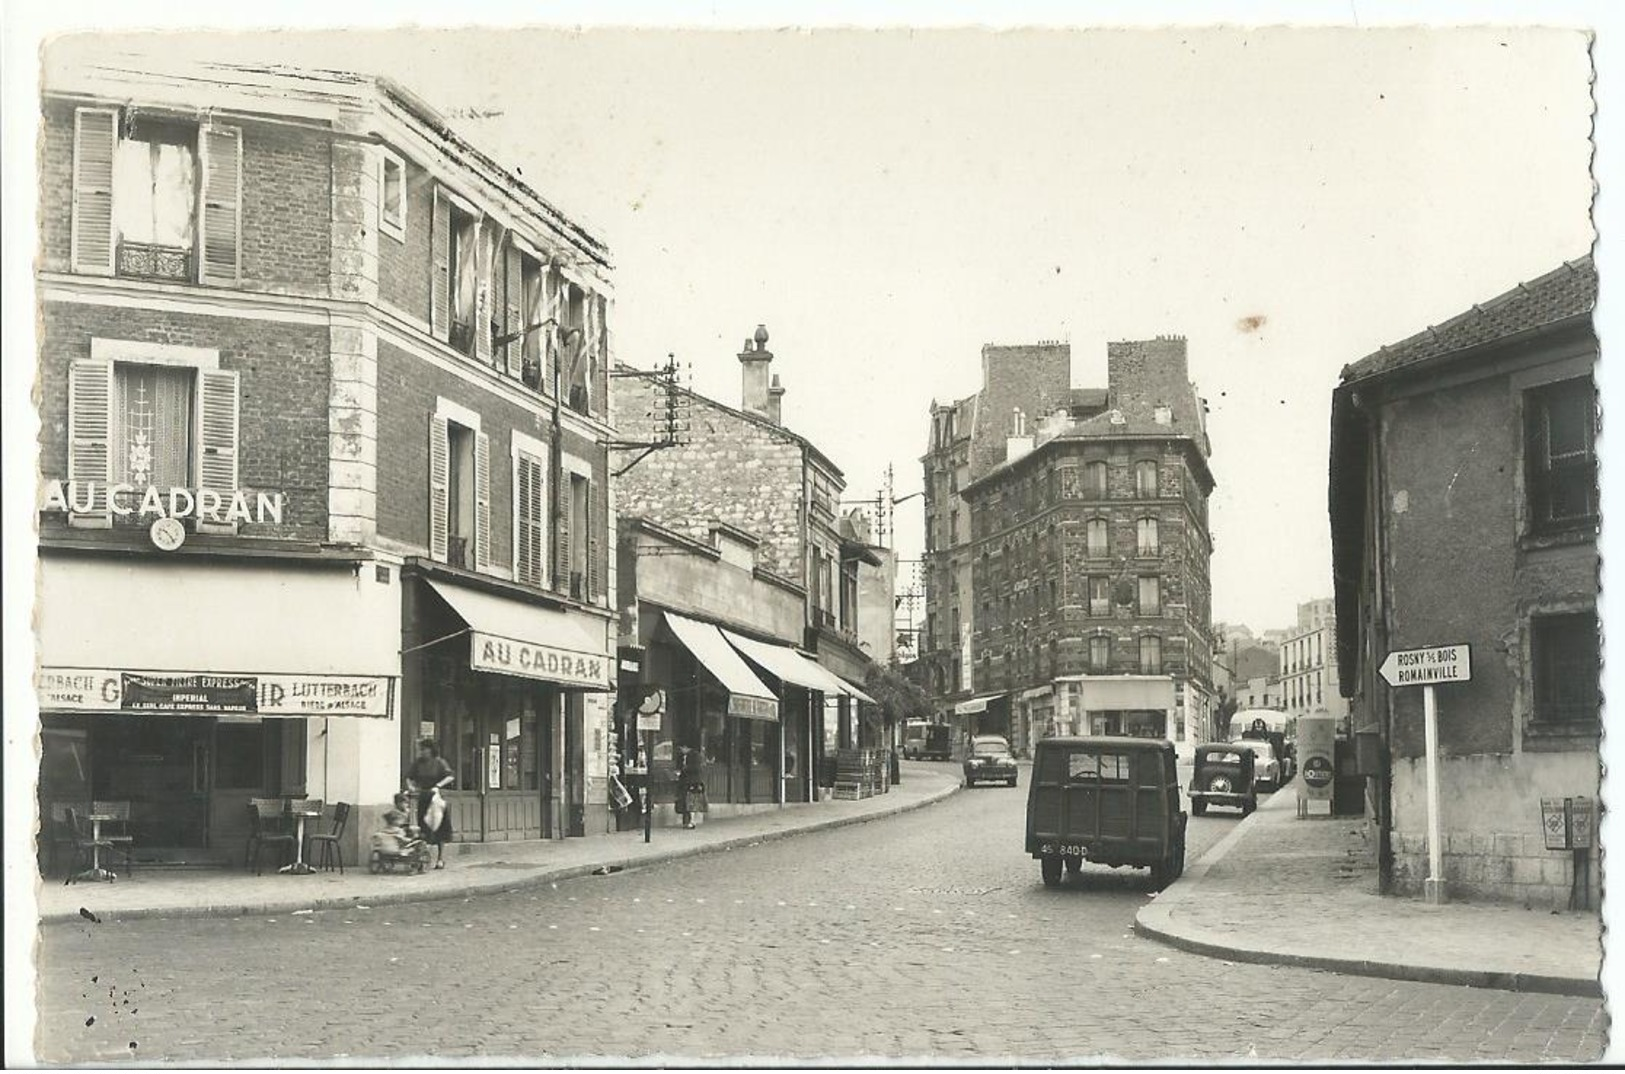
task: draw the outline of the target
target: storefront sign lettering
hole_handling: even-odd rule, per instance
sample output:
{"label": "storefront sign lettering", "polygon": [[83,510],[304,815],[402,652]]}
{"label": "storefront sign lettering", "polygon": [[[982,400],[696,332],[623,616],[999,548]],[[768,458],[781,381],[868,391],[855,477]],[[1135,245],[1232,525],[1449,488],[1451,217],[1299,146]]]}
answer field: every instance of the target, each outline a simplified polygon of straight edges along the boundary
{"label": "storefront sign lettering", "polygon": [[158,710],[184,712],[251,713],[257,711],[258,697],[255,678],[246,676],[220,676],[196,674],[166,675],[123,673],[122,678],[123,709],[130,711],[149,711]]}
{"label": "storefront sign lettering", "polygon": [[471,667],[476,670],[599,687],[608,686],[609,661],[605,655],[577,652],[534,643],[524,642],[478,632],[471,634]]}
{"label": "storefront sign lettering", "polygon": [[127,483],[106,484],[82,481],[51,481],[46,483],[42,498],[41,510],[81,514],[94,512],[104,502],[114,516],[153,519],[162,517],[199,519],[208,522],[282,524],[285,501],[282,493],[255,492],[232,490],[145,487],[141,489]]}
{"label": "storefront sign lettering", "polygon": [[43,668],[36,679],[41,710],[205,715],[254,714],[264,717],[368,716],[387,717],[392,713],[393,678],[382,676],[353,676],[276,674],[262,675]]}

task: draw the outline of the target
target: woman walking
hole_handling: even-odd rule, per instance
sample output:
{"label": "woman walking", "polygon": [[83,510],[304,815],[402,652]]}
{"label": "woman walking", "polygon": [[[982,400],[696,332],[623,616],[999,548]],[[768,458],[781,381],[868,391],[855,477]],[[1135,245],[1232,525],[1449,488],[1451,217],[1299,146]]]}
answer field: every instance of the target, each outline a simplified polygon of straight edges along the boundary
{"label": "woman walking", "polygon": [[703,760],[699,749],[690,747],[684,750],[680,772],[680,811],[683,817],[683,827],[689,829],[695,828],[692,817],[694,813],[704,813],[707,809],[704,778]]}
{"label": "woman walking", "polygon": [[444,845],[453,835],[449,808],[442,808],[438,824],[428,824],[428,813],[438,791],[448,788],[455,780],[454,772],[439,752],[435,740],[425,739],[420,742],[417,757],[407,772],[407,787],[416,793],[418,825],[422,832],[422,838],[437,847],[436,869],[444,869]]}

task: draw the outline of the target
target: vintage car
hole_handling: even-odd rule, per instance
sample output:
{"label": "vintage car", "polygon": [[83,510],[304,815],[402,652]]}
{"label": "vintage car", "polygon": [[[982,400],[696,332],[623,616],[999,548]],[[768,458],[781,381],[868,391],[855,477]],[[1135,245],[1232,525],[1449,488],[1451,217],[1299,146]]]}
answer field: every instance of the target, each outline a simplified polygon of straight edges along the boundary
{"label": "vintage car", "polygon": [[1016,786],[1018,778],[1016,763],[1008,742],[1002,736],[990,735],[972,736],[963,764],[965,784],[969,788],[980,782],[1002,782],[1011,787]]}
{"label": "vintage car", "polygon": [[1076,877],[1084,860],[1113,867],[1130,866],[1150,868],[1154,886],[1161,888],[1183,873],[1187,815],[1181,807],[1174,746],[1163,740],[1123,737],[1052,737],[1037,743],[1027,805],[1026,851],[1040,862],[1044,885],[1060,885],[1063,870]]}
{"label": "vintage car", "polygon": [[905,729],[903,756],[907,759],[934,760],[949,760],[951,756],[951,729],[946,725],[921,722],[910,722]]}
{"label": "vintage car", "polygon": [[1239,808],[1243,816],[1250,815],[1256,807],[1255,758],[1251,742],[1239,741],[1230,743],[1208,743],[1197,746],[1194,756],[1194,771],[1188,793],[1191,803],[1191,812],[1198,816],[1203,816],[1211,805]]}
{"label": "vintage car", "polygon": [[1242,738],[1231,742],[1232,747],[1245,747],[1253,753],[1256,789],[1263,792],[1272,792],[1280,787],[1283,782],[1282,763],[1273,745],[1265,739]]}

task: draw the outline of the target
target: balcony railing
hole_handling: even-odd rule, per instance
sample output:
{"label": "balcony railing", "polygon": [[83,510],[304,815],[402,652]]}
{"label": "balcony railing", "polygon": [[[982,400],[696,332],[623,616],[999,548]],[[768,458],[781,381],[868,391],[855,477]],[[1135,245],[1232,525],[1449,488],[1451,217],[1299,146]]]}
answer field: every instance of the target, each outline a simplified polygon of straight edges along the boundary
{"label": "balcony railing", "polygon": [[116,274],[122,277],[179,280],[192,280],[192,256],[190,250],[154,244],[120,241],[117,248]]}

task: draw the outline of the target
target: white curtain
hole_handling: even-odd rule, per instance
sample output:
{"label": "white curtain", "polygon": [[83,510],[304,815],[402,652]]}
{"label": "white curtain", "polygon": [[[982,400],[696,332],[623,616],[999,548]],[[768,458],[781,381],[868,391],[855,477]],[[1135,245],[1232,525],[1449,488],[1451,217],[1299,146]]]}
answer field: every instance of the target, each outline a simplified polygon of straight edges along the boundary
{"label": "white curtain", "polygon": [[114,452],[114,478],[140,488],[150,485],[163,488],[192,486],[191,439],[194,376],[192,369],[120,364],[117,369],[118,403],[115,411]]}

